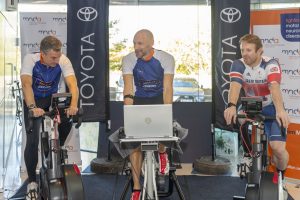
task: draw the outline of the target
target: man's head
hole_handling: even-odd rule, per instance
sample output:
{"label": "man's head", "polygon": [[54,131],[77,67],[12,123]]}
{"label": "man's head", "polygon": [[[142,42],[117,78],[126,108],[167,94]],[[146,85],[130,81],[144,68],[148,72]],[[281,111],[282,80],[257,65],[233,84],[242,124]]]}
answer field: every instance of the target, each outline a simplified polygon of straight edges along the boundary
{"label": "man's head", "polygon": [[46,37],[42,39],[40,46],[40,50],[42,58],[43,63],[49,66],[54,67],[58,64],[61,54],[62,54],[61,51],[62,44],[60,40],[53,36],[46,36]]}
{"label": "man's head", "polygon": [[141,29],[143,30],[139,30],[135,35],[133,40],[135,52],[137,57],[146,59],[152,52],[153,47],[154,43],[154,38],[152,32],[146,29]]}
{"label": "man's head", "polygon": [[254,67],[258,65],[261,60],[263,49],[261,39],[257,36],[253,34],[247,34],[240,38],[240,44],[241,54],[243,59],[246,64],[252,67]]}

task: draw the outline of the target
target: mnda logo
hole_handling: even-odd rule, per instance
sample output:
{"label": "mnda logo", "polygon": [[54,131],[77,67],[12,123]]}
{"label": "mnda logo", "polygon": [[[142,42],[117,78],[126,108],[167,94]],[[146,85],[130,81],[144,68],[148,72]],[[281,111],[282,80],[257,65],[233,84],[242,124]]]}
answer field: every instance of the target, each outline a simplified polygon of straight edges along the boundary
{"label": "mnda logo", "polygon": [[278,44],[279,43],[279,39],[277,38],[273,38],[275,37],[271,38],[262,38],[261,40],[263,44]]}
{"label": "mnda logo", "polygon": [[299,108],[287,108],[285,109],[288,114],[291,115],[296,116],[300,116],[300,112]]}
{"label": "mnda logo", "polygon": [[292,50],[282,50],[282,54],[283,54],[290,56],[300,56],[300,53],[299,49],[296,49]]}
{"label": "mnda logo", "polygon": [[26,48],[30,49],[34,49],[39,48],[40,44],[39,46],[39,43],[23,43],[23,46]]}
{"label": "mnda logo", "polygon": [[289,89],[283,88],[282,91],[282,93],[286,94],[292,97],[300,97],[300,90],[298,89]]}
{"label": "mnda logo", "polygon": [[38,33],[42,35],[51,35],[55,36],[56,34],[56,30],[51,30],[53,29],[49,30],[39,30]]}
{"label": "mnda logo", "polygon": [[67,17],[54,17],[52,18],[53,22],[55,22],[61,24],[67,23]]}
{"label": "mnda logo", "polygon": [[298,69],[293,69],[295,70],[289,69],[282,69],[282,73],[290,76],[300,76],[300,68]]}
{"label": "mnda logo", "polygon": [[34,23],[41,23],[42,19],[41,17],[35,16],[33,17],[23,17],[22,20],[27,22]]}

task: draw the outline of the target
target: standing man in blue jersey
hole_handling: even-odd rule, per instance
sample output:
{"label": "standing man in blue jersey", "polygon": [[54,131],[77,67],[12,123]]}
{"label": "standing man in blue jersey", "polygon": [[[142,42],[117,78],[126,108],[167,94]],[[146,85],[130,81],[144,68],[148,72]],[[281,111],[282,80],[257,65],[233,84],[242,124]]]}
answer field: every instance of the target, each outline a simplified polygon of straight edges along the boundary
{"label": "standing man in blue jersey", "polygon": [[[173,56],[163,51],[159,50],[153,48],[154,42],[154,38],[152,32],[143,28],[136,33],[133,40],[135,52],[133,52],[124,57],[122,61],[122,68],[124,83],[124,90],[123,92],[125,105],[162,104],[172,104],[173,100],[173,82],[175,63]],[[132,167],[132,173],[134,185],[133,188],[133,192],[131,196],[131,200],[137,200],[140,198],[141,190],[140,177],[142,162],[142,154],[140,148],[137,148],[130,156],[130,160]],[[167,174],[169,170],[169,165],[168,156],[163,145],[160,145],[159,150],[159,170],[161,174]]]}
{"label": "standing man in blue jersey", "polygon": [[[21,69],[21,78],[24,101],[24,112],[25,126],[28,127],[28,111],[31,110],[35,117],[42,116],[50,107],[52,94],[57,93],[61,77],[63,77],[66,84],[72,96],[70,107],[65,111],[60,111],[61,118],[61,122],[58,127],[60,135],[60,145],[63,145],[71,129],[72,124],[68,119],[68,115],[76,115],[78,110],[77,105],[79,93],[78,92],[77,82],[71,62],[61,51],[62,44],[60,40],[53,36],[47,36],[40,43],[40,53],[29,54],[24,57],[23,63]],[[26,145],[24,155],[27,171],[29,183],[27,187],[27,191],[26,200],[35,200],[39,199],[38,194],[38,186],[36,182],[36,169],[38,161],[38,148],[39,138],[41,119],[36,117],[33,121],[33,125],[32,130],[29,130],[26,134]]]}

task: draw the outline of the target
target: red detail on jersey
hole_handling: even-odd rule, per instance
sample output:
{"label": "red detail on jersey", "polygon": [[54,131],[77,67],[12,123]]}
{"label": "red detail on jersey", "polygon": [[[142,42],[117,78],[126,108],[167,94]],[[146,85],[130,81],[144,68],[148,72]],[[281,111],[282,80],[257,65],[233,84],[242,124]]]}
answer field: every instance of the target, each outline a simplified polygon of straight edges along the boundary
{"label": "red detail on jersey", "polygon": [[281,82],[281,74],[279,73],[271,73],[273,74],[269,74],[267,78],[268,82],[269,83],[275,81],[279,83]]}
{"label": "red detail on jersey", "polygon": [[270,92],[269,88],[267,84],[252,84],[244,83],[243,85],[244,91],[245,89],[246,96],[265,96],[270,94]]}
{"label": "red detail on jersey", "polygon": [[243,79],[243,78],[242,74],[233,72],[231,72],[230,75],[230,77],[233,77]]}

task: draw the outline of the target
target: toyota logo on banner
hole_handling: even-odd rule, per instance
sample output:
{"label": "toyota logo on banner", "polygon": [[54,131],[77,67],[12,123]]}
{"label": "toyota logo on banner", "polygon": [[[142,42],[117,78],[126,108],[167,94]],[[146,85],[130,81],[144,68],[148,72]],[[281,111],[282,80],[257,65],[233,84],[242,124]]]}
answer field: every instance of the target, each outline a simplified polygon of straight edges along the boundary
{"label": "toyota logo on banner", "polygon": [[77,13],[77,16],[79,20],[86,22],[92,21],[97,18],[98,14],[97,10],[91,7],[84,7],[80,9],[79,9]]}
{"label": "toyota logo on banner", "polygon": [[241,17],[241,12],[237,9],[233,7],[231,7],[223,9],[220,13],[220,18],[223,22],[230,23],[234,23],[238,21]]}

